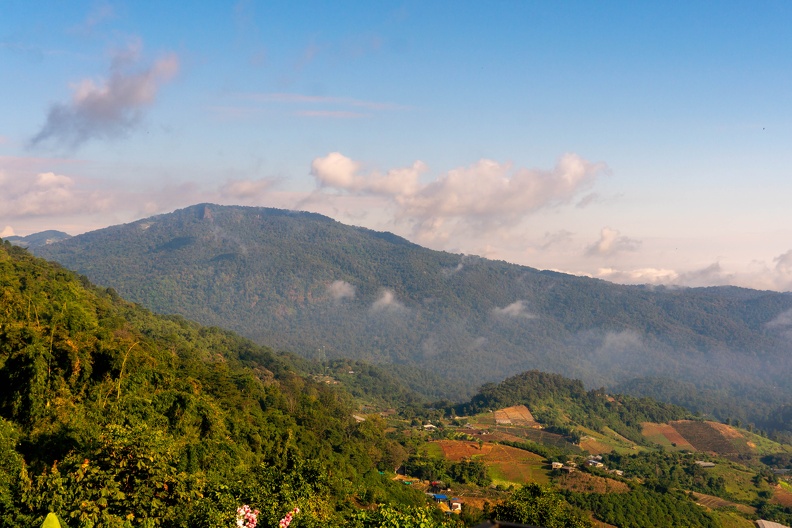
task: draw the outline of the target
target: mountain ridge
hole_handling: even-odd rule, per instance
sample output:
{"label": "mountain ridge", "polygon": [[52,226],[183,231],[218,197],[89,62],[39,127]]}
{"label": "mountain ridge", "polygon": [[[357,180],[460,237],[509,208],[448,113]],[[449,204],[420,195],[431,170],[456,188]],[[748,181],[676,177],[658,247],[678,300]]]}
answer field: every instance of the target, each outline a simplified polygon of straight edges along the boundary
{"label": "mountain ridge", "polygon": [[88,276],[95,283],[113,287],[125,297],[163,313],[178,313],[205,324],[227,327],[259,342],[316,359],[348,358],[417,367],[457,382],[462,389],[448,397],[468,396],[479,383],[499,380],[519,371],[538,369],[584,380],[588,386],[614,385],[634,378],[666,376],[696,384],[734,387],[754,384],[767,392],[768,407],[788,401],[790,394],[783,381],[792,370],[784,314],[792,308],[791,294],[729,287],[691,288],[628,286],[481,258],[426,249],[395,235],[345,225],[320,214],[276,209],[202,204],[81,235],[33,251]]}

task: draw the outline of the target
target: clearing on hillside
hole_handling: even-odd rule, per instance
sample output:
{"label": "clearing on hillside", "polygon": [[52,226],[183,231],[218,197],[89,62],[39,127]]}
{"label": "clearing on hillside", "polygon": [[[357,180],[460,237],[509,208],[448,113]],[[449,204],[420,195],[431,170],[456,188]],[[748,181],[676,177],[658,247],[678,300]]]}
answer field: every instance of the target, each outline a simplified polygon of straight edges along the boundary
{"label": "clearing on hillside", "polygon": [[792,507],[792,491],[790,491],[789,486],[785,486],[784,484],[779,484],[774,487],[773,492],[773,496],[770,502],[786,507]]}
{"label": "clearing on hillside", "polygon": [[750,453],[751,449],[742,435],[736,436],[733,432],[729,432],[729,437],[725,436],[723,432],[724,428],[732,429],[731,427],[715,422],[706,422],[685,420],[671,422],[672,426],[689,442],[699,451],[712,452],[727,457],[735,457],[741,454]]}
{"label": "clearing on hillside", "polygon": [[626,493],[630,491],[630,487],[626,483],[612,479],[594,475],[581,471],[576,471],[556,477],[556,482],[561,489],[577,492],[586,493],[596,493],[600,494],[613,493]]}
{"label": "clearing on hillside", "polygon": [[738,503],[730,501],[714,496],[696,492],[692,492],[696,502],[698,504],[714,510],[723,508],[732,507],[736,508],[740,512],[752,515],[756,513],[756,509],[748,505]]}
{"label": "clearing on hillside", "polygon": [[689,442],[670,424],[663,424],[647,422],[642,423],[642,432],[643,436],[652,442],[661,445],[666,448],[673,449],[695,451],[694,446]]}
{"label": "clearing on hillside", "polygon": [[458,461],[464,458],[472,458],[486,465],[490,475],[495,483],[512,484],[520,485],[530,482],[549,483],[548,469],[542,456],[523,450],[498,444],[486,443],[482,444],[480,449],[478,443],[466,441],[448,440],[442,440],[433,443],[439,444],[442,449],[445,458],[452,461]]}
{"label": "clearing on hillside", "polygon": [[497,425],[513,425],[533,427],[541,427],[535,420],[529,409],[524,405],[519,405],[505,408],[495,411],[495,421]]}

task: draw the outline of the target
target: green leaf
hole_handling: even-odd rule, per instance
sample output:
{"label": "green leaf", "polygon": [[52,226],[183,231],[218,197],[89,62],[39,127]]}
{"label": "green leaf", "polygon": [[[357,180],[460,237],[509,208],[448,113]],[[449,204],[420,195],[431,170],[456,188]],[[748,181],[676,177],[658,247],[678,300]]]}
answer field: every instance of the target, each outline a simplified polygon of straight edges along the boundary
{"label": "green leaf", "polygon": [[40,528],[61,528],[61,525],[57,518],[57,517],[54,513],[49,512]]}

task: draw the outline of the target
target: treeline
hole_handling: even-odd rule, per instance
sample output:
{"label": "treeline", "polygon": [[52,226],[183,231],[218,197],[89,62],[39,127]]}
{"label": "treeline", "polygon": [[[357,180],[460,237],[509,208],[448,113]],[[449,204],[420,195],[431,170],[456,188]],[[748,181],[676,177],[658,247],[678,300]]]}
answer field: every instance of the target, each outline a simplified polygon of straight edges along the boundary
{"label": "treeline", "polygon": [[472,484],[483,487],[491,484],[491,478],[488,476],[486,466],[477,460],[464,460],[457,462],[451,462],[443,458],[429,457],[418,455],[412,455],[405,462],[403,466],[406,474],[422,480],[441,481],[448,485],[452,482],[460,484]]}
{"label": "treeline", "polygon": [[721,524],[705,510],[694,503],[684,492],[671,490],[664,493],[638,488],[626,493],[612,493],[608,494],[565,492],[564,496],[568,502],[580,508],[593,512],[597,519],[612,525],[639,528],[673,528],[683,526],[693,526],[705,528],[719,528]]}
{"label": "treeline", "polygon": [[455,411],[460,414],[472,414],[521,404],[527,406],[538,421],[553,431],[557,431],[574,440],[580,440],[568,426],[578,424],[601,432],[607,427],[639,444],[646,443],[641,432],[641,422],[666,422],[690,417],[689,411],[676,405],[662,403],[650,398],[639,398],[623,395],[611,395],[600,389],[586,391],[582,381],[569,379],[557,374],[532,370],[511,377],[498,384],[486,383],[470,401],[457,407]]}

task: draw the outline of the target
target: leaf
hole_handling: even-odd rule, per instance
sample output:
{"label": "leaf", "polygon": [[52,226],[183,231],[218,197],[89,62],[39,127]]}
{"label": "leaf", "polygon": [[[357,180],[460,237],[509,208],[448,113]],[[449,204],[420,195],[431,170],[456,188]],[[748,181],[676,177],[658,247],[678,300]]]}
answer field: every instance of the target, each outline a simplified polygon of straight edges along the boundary
{"label": "leaf", "polygon": [[49,512],[40,528],[61,528],[61,525],[57,517],[54,513]]}

